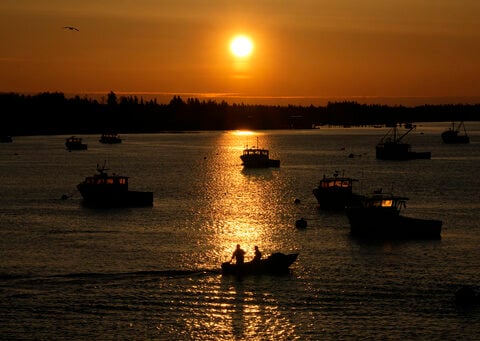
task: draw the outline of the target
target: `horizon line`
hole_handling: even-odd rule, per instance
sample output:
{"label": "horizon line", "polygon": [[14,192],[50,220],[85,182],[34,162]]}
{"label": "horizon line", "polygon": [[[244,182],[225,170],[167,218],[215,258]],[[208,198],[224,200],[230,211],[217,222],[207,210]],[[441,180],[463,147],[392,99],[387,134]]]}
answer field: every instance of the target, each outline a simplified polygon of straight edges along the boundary
{"label": "horizon line", "polygon": [[[324,106],[330,102],[345,101],[353,101],[361,104],[396,105],[436,105],[459,104],[480,104],[480,96],[387,96],[365,95],[339,96],[290,95],[248,95],[239,93],[219,92],[162,92],[140,91],[121,91],[110,90],[106,91],[65,92],[63,91],[26,91],[22,92],[8,91],[0,91],[5,94],[11,93],[26,94],[30,95],[35,94],[58,92],[63,93],[66,97],[83,96],[92,96],[99,97],[108,95],[111,92],[121,96],[148,96],[151,100],[152,98],[168,100],[165,102],[160,102],[167,104],[172,97],[177,96],[184,98],[213,99],[223,100],[227,102],[234,100],[241,100],[241,102],[233,102],[229,104],[254,104],[275,105],[275,102],[282,102],[283,105],[319,105],[321,102]],[[292,101],[296,103],[287,102]]]}

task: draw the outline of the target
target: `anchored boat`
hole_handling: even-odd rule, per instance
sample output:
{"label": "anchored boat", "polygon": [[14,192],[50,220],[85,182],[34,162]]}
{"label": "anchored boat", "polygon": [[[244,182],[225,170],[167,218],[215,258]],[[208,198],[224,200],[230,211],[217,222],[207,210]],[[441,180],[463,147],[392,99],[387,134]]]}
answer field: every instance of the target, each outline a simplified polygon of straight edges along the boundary
{"label": "anchored boat", "polygon": [[404,134],[399,134],[397,128],[396,124],[380,141],[376,146],[376,158],[383,160],[400,160],[423,159],[431,159],[431,152],[416,152],[411,150],[410,144],[402,142],[402,139],[413,130],[416,128],[413,124]]}
{"label": "anchored boat", "polygon": [[153,192],[131,191],[128,186],[128,181],[129,177],[115,174],[108,174],[105,166],[101,167],[97,166],[97,172],[99,173],[92,176],[87,176],[85,180],[78,184],[77,187],[83,198],[84,204],[88,206],[99,207],[130,207],[153,206]]}
{"label": "anchored boat", "polygon": [[444,143],[449,144],[466,144],[470,142],[470,139],[466,131],[466,129],[463,120],[462,122],[456,126],[455,127],[455,122],[452,122],[452,127],[447,130],[443,132],[442,131],[441,137]]}
{"label": "anchored boat", "polygon": [[397,239],[441,239],[441,233],[442,221],[438,220],[430,219],[415,218],[401,215],[401,209],[406,207],[406,202],[409,198],[382,193],[378,191],[371,196],[364,196],[357,204],[346,207],[346,213],[350,224],[351,235],[359,237]]}

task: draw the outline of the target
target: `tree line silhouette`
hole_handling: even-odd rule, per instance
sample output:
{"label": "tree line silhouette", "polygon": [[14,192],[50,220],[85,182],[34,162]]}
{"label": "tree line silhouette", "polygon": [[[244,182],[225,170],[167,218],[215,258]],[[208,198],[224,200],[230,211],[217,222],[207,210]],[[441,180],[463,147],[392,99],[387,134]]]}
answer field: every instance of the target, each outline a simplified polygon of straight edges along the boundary
{"label": "tree line silhouette", "polygon": [[480,120],[480,104],[423,105],[414,107],[360,104],[352,101],[330,102],[325,106],[305,106],[291,105],[285,106],[263,105],[231,104],[224,101],[190,99],[184,100],[179,96],[174,96],[168,104],[159,104],[155,99],[145,100],[136,96],[119,96],[112,91],[107,96],[107,100],[101,103],[96,99],[76,96],[69,99],[61,92],[48,92],[31,95],[12,93],[0,93],[0,107],[3,113],[0,134],[13,136],[26,135],[76,134],[98,134],[110,131],[125,133],[155,133],[165,131],[206,130],[229,130],[244,129],[255,130],[278,129],[308,129],[324,125],[358,126],[363,125],[392,125],[398,123],[419,122],[474,121]]}

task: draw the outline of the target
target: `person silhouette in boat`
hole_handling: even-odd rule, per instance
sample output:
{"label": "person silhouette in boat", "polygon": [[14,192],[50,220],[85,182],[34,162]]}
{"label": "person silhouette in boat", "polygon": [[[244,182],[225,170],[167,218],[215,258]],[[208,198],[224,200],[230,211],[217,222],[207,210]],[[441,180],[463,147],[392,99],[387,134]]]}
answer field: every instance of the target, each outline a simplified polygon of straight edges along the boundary
{"label": "person silhouette in boat", "polygon": [[254,249],[254,257],[252,261],[253,262],[259,262],[262,256],[262,254],[259,249],[258,246],[255,246]]}
{"label": "person silhouette in boat", "polygon": [[231,260],[231,261],[235,258],[237,266],[238,265],[243,265],[244,263],[244,256],[246,252],[242,249],[241,250],[240,244],[237,244],[236,248],[232,255]]}

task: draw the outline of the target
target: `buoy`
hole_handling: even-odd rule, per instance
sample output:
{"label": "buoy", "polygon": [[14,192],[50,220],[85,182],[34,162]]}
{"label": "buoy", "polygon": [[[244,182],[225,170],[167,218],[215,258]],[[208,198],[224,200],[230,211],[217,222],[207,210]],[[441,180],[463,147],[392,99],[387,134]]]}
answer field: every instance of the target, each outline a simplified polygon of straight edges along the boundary
{"label": "buoy", "polygon": [[298,228],[306,228],[307,226],[307,221],[302,217],[301,219],[297,220],[295,226]]}

